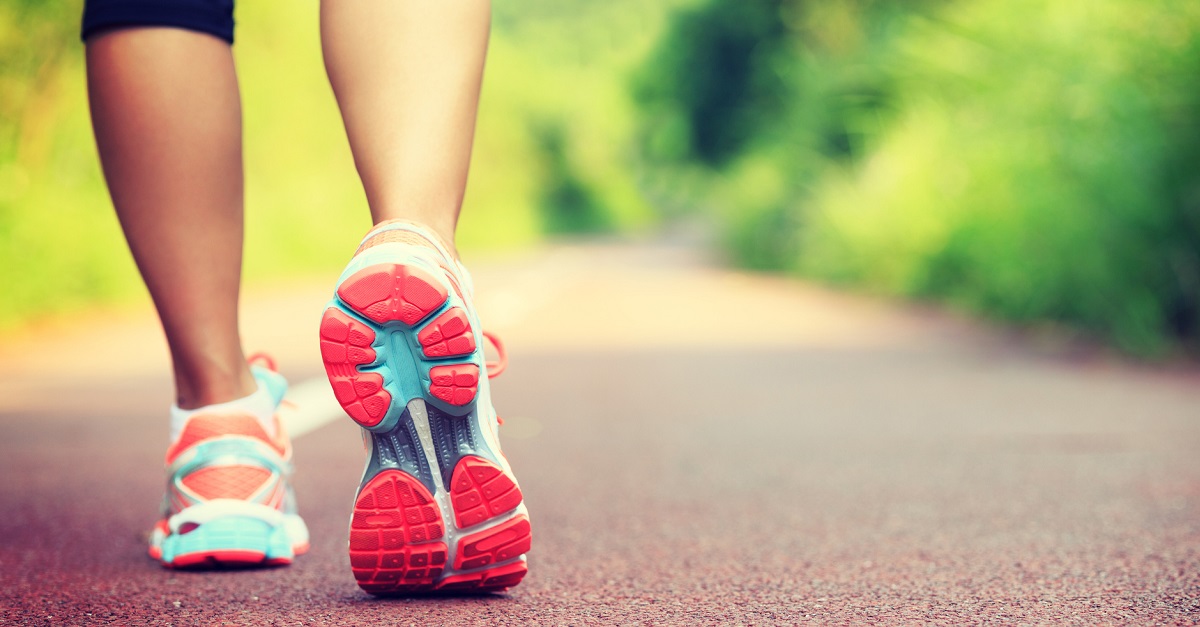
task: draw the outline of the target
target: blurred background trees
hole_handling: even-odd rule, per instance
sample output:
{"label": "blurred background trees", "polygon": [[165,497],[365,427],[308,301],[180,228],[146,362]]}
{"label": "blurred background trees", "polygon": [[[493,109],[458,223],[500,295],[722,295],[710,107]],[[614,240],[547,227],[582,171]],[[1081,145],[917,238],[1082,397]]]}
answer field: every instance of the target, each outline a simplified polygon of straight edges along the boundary
{"label": "blurred background trees", "polygon": [[[711,220],[731,260],[752,268],[788,272],[884,293],[943,301],[976,313],[1017,322],[1056,321],[1144,356],[1200,349],[1200,4],[1147,0],[616,0],[600,3],[577,0],[494,0],[495,24],[461,242],[465,250],[523,245],[553,234],[641,231],[678,218]],[[12,327],[40,313],[126,298],[141,291],[104,193],[87,119],[78,29],[79,2],[21,0],[0,5],[0,262],[6,306],[0,309],[0,326]],[[297,273],[329,275],[368,225],[362,196],[320,60],[315,0],[288,4],[240,3],[237,55],[245,102],[248,234],[246,273],[251,282]]]}
{"label": "blurred background trees", "polygon": [[868,287],[879,292],[945,300],[978,313],[1016,321],[1054,320],[1110,339],[1125,350],[1154,356],[1182,344],[1197,350],[1200,310],[1200,5],[1149,0],[929,0],[779,0],[753,3],[706,2],[680,10],[638,76],[648,163],[658,170],[656,191],[665,197],[686,189],[683,205],[706,204],[722,218],[727,246],[740,263]]}

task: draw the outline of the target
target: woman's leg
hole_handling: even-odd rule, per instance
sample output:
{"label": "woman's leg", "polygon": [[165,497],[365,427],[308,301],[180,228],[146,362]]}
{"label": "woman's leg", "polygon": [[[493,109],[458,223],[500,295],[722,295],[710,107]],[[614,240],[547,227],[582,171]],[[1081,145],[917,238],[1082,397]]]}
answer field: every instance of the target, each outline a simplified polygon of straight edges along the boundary
{"label": "woman's leg", "polygon": [[[449,590],[482,592],[504,590],[520,583],[528,570],[522,555],[530,549],[530,525],[523,498],[498,442],[498,421],[491,400],[481,327],[471,301],[470,281],[461,265],[430,242],[451,245],[465,188],[490,19],[487,0],[322,0],[322,33],[326,63],[375,222],[398,220],[417,224],[394,223],[376,227],[350,263],[320,324],[322,354],[334,393],[350,417],[368,431],[370,461],[356,491],[348,549],[354,576],[363,591],[383,595]],[[458,443],[445,450],[446,437]]]}
{"label": "woman's leg", "polygon": [[158,311],[167,338],[173,362],[178,406],[184,410],[245,397],[257,388],[243,355],[237,317],[243,235],[243,183],[240,99],[230,44],[214,36],[176,28],[127,28],[89,36],[86,47],[88,86],[94,127],[101,160],[114,205],[134,257]]}
{"label": "woman's leg", "polygon": [[358,171],[362,179],[374,221],[405,219],[427,225],[452,247],[457,219],[464,195],[490,23],[490,3],[486,0],[324,0],[321,5],[321,29],[326,68],[343,116]]}

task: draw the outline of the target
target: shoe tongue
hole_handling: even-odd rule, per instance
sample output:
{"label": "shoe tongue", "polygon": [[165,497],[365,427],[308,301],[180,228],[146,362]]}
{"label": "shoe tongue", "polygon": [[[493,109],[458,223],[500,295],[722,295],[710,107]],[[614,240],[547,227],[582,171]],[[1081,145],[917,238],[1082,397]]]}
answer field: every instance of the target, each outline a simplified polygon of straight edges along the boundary
{"label": "shoe tongue", "polygon": [[286,393],[288,386],[286,379],[280,374],[269,369],[258,365],[251,365],[251,372],[261,388],[265,388],[272,399],[275,408],[280,405]]}

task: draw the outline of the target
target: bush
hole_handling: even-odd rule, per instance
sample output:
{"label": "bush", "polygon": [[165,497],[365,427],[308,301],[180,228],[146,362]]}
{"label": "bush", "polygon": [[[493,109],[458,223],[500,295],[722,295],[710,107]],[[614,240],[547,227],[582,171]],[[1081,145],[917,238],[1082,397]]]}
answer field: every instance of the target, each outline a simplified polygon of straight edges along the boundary
{"label": "bush", "polygon": [[948,299],[975,311],[1017,321],[1056,319],[1111,338],[1118,346],[1138,354],[1160,354],[1174,338],[1194,343],[1200,324],[1200,171],[1195,170],[1200,144],[1200,13],[1158,3],[1118,1],[1062,3],[991,0],[954,5],[935,21],[916,21],[897,45],[903,112],[860,168],[831,174],[807,201],[812,218],[795,261],[802,271],[821,277],[858,281],[889,292]]}
{"label": "bush", "polygon": [[[780,268],[889,293],[942,299],[984,314],[1015,321],[1056,320],[1108,337],[1127,351],[1153,356],[1179,341],[1196,349],[1200,322],[1200,148],[1200,7],[1156,1],[961,0],[950,5],[844,1],[825,3],[784,3],[775,16],[788,30],[789,46],[769,45],[780,53],[755,67],[787,78],[786,106],[742,141],[742,149],[720,164],[692,153],[690,167],[713,167],[708,196],[718,199],[736,256],[751,266]],[[710,123],[679,97],[673,103],[685,126]],[[671,55],[659,55],[651,63],[678,64]],[[719,13],[713,3],[698,10]]]}

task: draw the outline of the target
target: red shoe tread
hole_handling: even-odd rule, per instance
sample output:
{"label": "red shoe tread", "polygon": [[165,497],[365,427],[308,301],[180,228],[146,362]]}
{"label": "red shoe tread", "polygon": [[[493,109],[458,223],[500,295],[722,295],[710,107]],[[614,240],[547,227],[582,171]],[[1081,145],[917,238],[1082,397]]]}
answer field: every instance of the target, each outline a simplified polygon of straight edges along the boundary
{"label": "red shoe tread", "polygon": [[527,565],[523,562],[515,562],[506,565],[478,572],[448,577],[438,583],[437,590],[444,591],[460,591],[467,590],[480,592],[501,591],[516,585],[523,579],[527,572]]}
{"label": "red shoe tread", "polygon": [[512,519],[488,529],[464,537],[460,540],[454,563],[454,569],[474,569],[513,559],[529,551],[531,544],[531,530],[528,518],[522,514]]}
{"label": "red shoe tread", "polygon": [[374,594],[390,594],[431,588],[444,569],[448,552],[447,545],[442,541],[444,530],[439,508],[428,490],[416,479],[398,470],[384,470],[359,491],[351,523],[349,553],[352,570],[359,585],[364,591]]}
{"label": "red shoe tread", "polygon": [[465,355],[472,353],[476,347],[474,336],[465,311],[458,307],[453,307],[429,323],[418,332],[418,340],[426,357],[431,358],[438,358]]}
{"label": "red shoe tread", "polygon": [[372,427],[382,421],[391,403],[391,396],[383,387],[383,377],[376,373],[362,373],[357,370],[358,365],[373,363],[377,355],[371,346],[376,336],[373,329],[332,306],[324,314],[320,328],[322,357],[326,371],[337,400],[350,417],[363,426]]}
{"label": "red shoe tread", "polygon": [[522,493],[511,477],[507,475],[495,464],[487,460],[473,456],[466,456],[458,462],[452,475],[451,486],[451,498],[455,513],[456,524],[460,529],[480,524],[517,508],[523,500]]}
{"label": "red shoe tread", "polygon": [[367,318],[378,323],[398,321],[408,325],[414,325],[444,304],[449,296],[446,288],[429,273],[419,268],[401,264],[379,264],[361,270],[345,280],[337,289],[338,297],[353,309]]}
{"label": "red shoe tread", "polygon": [[472,364],[455,364],[434,367],[430,371],[430,393],[435,397],[453,405],[459,406],[466,405],[473,401],[477,393],[480,369]]}

